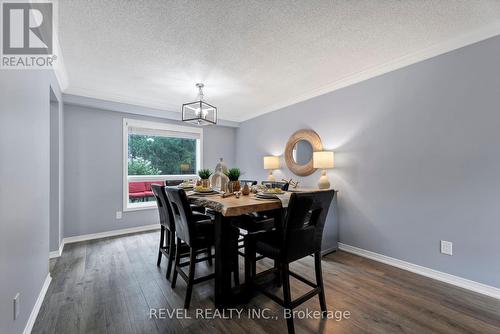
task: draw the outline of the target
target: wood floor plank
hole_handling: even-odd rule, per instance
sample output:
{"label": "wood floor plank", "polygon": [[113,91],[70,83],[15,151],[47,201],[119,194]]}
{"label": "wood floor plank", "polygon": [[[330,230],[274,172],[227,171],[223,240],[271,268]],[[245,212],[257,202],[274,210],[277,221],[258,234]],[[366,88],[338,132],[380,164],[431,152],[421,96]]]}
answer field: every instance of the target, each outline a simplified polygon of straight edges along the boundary
{"label": "wood floor plank", "polygon": [[[157,319],[150,316],[150,309],[183,309],[186,284],[179,278],[176,289],[171,289],[170,282],[165,277],[167,260],[163,258],[161,267],[156,266],[158,232],[146,232],[67,245],[61,257],[51,260],[51,274],[53,278],[35,323],[32,333],[94,333],[124,334],[147,333],[233,333],[272,334],[287,333],[282,308],[263,295],[257,295],[246,305],[237,306],[244,316],[238,319],[196,319],[197,309],[213,311],[213,280],[194,286],[191,307],[185,317]],[[327,309],[336,312],[350,311],[349,318],[338,321],[334,319],[295,319],[296,333],[461,333],[500,333],[500,301],[396,268],[343,252],[336,252],[323,258],[323,271]],[[315,278],[313,257],[308,257],[292,264],[290,268],[313,282]],[[292,296],[296,297],[309,291],[310,287],[292,278]],[[314,297],[297,308],[298,311],[319,310],[318,298]],[[213,268],[204,262],[197,265],[196,276],[213,272]],[[264,310],[270,319],[257,319],[248,316],[253,310]],[[258,262],[257,270],[263,270],[272,266],[272,261],[265,259]],[[271,287],[272,291],[279,295],[283,292],[277,287]],[[242,259],[239,267],[243,270]]]}
{"label": "wood floor plank", "polygon": [[134,333],[130,319],[128,315],[128,310],[126,306],[126,301],[121,292],[115,293],[107,299],[107,303],[105,303],[104,307],[106,326],[106,332],[109,334],[130,334]]}

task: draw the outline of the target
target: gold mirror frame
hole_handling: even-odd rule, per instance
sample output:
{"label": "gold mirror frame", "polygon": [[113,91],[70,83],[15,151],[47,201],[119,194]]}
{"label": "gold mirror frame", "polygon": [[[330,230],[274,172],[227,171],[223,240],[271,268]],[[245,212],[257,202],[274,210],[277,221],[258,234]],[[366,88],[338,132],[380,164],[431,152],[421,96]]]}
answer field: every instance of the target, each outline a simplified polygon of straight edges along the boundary
{"label": "gold mirror frame", "polygon": [[304,165],[300,165],[295,162],[293,158],[293,150],[295,146],[299,141],[304,140],[310,143],[314,152],[323,150],[321,139],[318,134],[314,131],[309,129],[302,129],[295,132],[289,139],[286,145],[285,152],[285,162],[290,171],[299,176],[306,176],[310,175],[317,170],[313,167],[313,161],[312,156],[308,163]]}

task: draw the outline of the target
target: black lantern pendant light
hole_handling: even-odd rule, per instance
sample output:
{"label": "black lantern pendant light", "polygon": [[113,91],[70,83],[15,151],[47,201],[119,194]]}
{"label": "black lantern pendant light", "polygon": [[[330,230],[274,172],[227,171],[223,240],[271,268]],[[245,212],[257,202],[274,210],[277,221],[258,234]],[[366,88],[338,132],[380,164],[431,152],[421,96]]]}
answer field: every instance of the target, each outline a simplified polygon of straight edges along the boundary
{"label": "black lantern pendant light", "polygon": [[204,86],[202,83],[197,83],[196,86],[199,90],[198,101],[182,104],[182,121],[198,125],[209,125],[217,123],[217,108],[203,101],[204,94],[202,90]]}

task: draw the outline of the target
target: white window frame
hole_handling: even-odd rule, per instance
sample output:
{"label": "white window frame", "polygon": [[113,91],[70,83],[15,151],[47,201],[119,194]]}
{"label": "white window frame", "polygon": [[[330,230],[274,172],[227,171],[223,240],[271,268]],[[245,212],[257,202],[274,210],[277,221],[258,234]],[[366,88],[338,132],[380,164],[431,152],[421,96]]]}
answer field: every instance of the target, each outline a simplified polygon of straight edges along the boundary
{"label": "white window frame", "polygon": [[157,130],[171,131],[191,134],[195,134],[199,136],[199,142],[197,146],[196,159],[197,163],[196,172],[203,168],[203,130],[202,128],[163,123],[124,118],[123,121],[123,182],[123,212],[151,209],[157,209],[156,201],[136,203],[129,203],[129,182],[140,181],[149,182],[147,181],[169,180],[188,179],[197,178],[197,174],[167,175],[154,175],[156,176],[140,175],[128,176],[128,143],[129,127],[136,127]]}

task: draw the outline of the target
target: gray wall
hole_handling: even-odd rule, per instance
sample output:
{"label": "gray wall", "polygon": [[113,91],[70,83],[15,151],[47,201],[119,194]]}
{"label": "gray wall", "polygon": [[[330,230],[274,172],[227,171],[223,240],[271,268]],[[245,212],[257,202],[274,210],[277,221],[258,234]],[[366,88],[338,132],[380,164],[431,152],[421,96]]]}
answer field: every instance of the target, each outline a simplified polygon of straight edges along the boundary
{"label": "gray wall", "polygon": [[[341,242],[490,285],[500,287],[500,226],[498,222],[500,215],[500,157],[498,153],[500,145],[500,37],[496,37],[361,83],[312,99],[242,123],[237,133],[237,164],[245,168],[247,178],[265,179],[266,173],[262,168],[262,156],[268,154],[282,154],[288,136],[298,129],[311,128],[319,133],[326,149],[333,149],[336,154],[336,168],[328,172],[333,186],[340,191],[338,198],[338,212]],[[441,239],[454,242],[454,256],[440,255],[439,244]],[[300,179],[306,185],[314,185],[321,174],[318,170],[313,176]],[[282,168],[281,174],[291,175],[287,168]]]}
{"label": "gray wall", "polygon": [[63,106],[61,101],[60,103],[51,89],[50,96],[50,241],[49,243],[50,251],[57,251],[62,241],[63,233],[63,224],[62,220],[63,216],[63,159],[63,136],[62,132],[63,118]]}
{"label": "gray wall", "polygon": [[[165,119],[146,117],[106,110],[65,104],[64,109],[64,150],[65,154],[64,173],[65,180],[64,221],[64,237],[83,235],[158,223],[158,211],[151,209],[138,211],[124,212],[121,220],[114,219],[116,211],[122,211],[123,202],[122,185],[122,144],[123,118],[130,118],[173,123]],[[235,128],[216,126],[218,127],[204,127],[204,137],[203,160],[204,167],[214,169],[219,157],[223,157],[229,165],[233,165],[235,158]]]}
{"label": "gray wall", "polygon": [[[50,95],[49,91],[51,83],[60,99],[60,94],[52,72],[39,70],[0,70],[0,245],[0,271],[1,275],[0,294],[0,333],[20,333],[24,330],[26,323],[48,273],[49,233],[49,193],[50,177],[49,168],[50,164],[49,153],[50,140],[49,131]],[[13,321],[13,297],[20,292],[20,317]]]}

